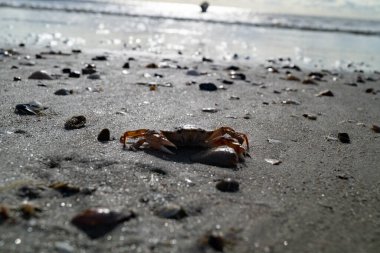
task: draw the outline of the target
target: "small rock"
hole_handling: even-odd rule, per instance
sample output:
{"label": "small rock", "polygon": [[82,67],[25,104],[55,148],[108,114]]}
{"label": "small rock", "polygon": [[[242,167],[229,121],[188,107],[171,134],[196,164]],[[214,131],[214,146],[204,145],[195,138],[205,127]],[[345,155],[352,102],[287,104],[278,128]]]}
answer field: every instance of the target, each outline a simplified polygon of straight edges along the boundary
{"label": "small rock", "polygon": [[285,79],[289,81],[300,81],[300,79],[292,74],[290,73],[287,74]]}
{"label": "small rock", "polygon": [[317,118],[317,116],[313,114],[311,114],[306,113],[302,115],[304,116],[302,117],[304,117],[311,120],[316,120]]}
{"label": "small rock", "polygon": [[230,71],[239,71],[240,69],[238,66],[232,65],[230,67],[229,65],[226,69],[225,67],[225,70]]}
{"label": "small rock", "polygon": [[58,253],[73,253],[75,251],[74,247],[69,244],[69,242],[63,241],[61,242],[55,242],[54,244],[55,248]]}
{"label": "small rock", "polygon": [[374,89],[372,88],[368,88],[364,91],[367,93],[374,93]]}
{"label": "small rock", "polygon": [[25,185],[25,186],[20,187],[17,192],[17,196],[22,197],[20,198],[32,199],[36,199],[41,197],[41,193],[44,189],[45,188],[34,186],[29,186]]}
{"label": "small rock", "polygon": [[236,96],[230,96],[230,100],[240,100],[240,97]]}
{"label": "small rock", "polygon": [[200,76],[201,74],[196,70],[188,70],[186,73],[186,75],[193,76]]}
{"label": "small rock", "polygon": [[51,188],[61,193],[63,197],[68,197],[76,194],[80,192],[80,188],[78,187],[73,186],[68,184],[69,183],[60,182],[56,182],[50,185],[49,184],[49,188]]}
{"label": "small rock", "polygon": [[234,80],[246,80],[246,75],[242,73],[238,73],[234,71],[230,71],[230,78]]}
{"label": "small rock", "polygon": [[106,61],[107,60],[107,56],[101,55],[103,56],[96,56],[92,58],[92,60],[97,61]]}
{"label": "small rock", "polygon": [[202,57],[202,61],[205,62],[213,63],[212,62],[214,61],[212,59],[204,57]]}
{"label": "small rock", "polygon": [[214,113],[218,112],[218,109],[214,108],[202,108],[202,110],[203,112]]}
{"label": "small rock", "polygon": [[300,102],[293,100],[287,99],[289,100],[285,100],[281,102],[282,104],[293,105],[300,105]]}
{"label": "small rock", "polygon": [[71,69],[69,68],[63,68],[62,71],[62,73],[69,74],[71,73]]}
{"label": "small rock", "polygon": [[72,53],[77,54],[82,53],[82,50],[78,49],[72,49]]}
{"label": "small rock", "polygon": [[350,143],[350,138],[348,134],[346,133],[338,133],[338,140],[343,143],[348,143],[346,144]]}
{"label": "small rock", "polygon": [[41,113],[43,109],[44,110],[48,108],[44,106],[39,102],[37,101],[32,101],[32,102],[25,104],[20,104],[16,105],[15,112],[16,114],[23,115],[37,115]]}
{"label": "small rock", "polygon": [[86,78],[93,80],[97,80],[101,79],[101,76],[100,75],[95,73],[96,74],[91,74]]}
{"label": "small rock", "polygon": [[214,231],[212,232],[210,234],[210,232],[203,236],[203,238],[201,238],[201,244],[209,247],[216,251],[223,252],[224,252],[224,249],[227,244],[227,240],[224,237],[223,233],[219,231]]}
{"label": "small rock", "polygon": [[373,132],[378,133],[380,133],[380,126],[373,124],[371,128]]}
{"label": "small rock", "polygon": [[225,192],[235,192],[239,191],[239,183],[237,181],[230,179],[232,178],[227,178],[222,180],[216,184],[216,188],[220,191]]}
{"label": "small rock", "polygon": [[79,71],[72,71],[69,73],[69,77],[72,78],[79,78],[81,74],[80,73]]}
{"label": "small rock", "polygon": [[246,113],[243,117],[245,119],[250,119],[251,118],[251,114],[250,113]]}
{"label": "small rock", "polygon": [[131,68],[130,67],[130,66],[129,62],[126,62],[123,66],[122,68],[127,69]]}
{"label": "small rock", "polygon": [[96,239],[102,237],[114,229],[120,224],[124,222],[128,221],[136,217],[136,214],[132,212],[126,216],[125,214],[109,210],[108,208],[91,208],[93,209],[88,209],[75,216],[71,221],[73,225],[85,233],[86,233],[88,237],[92,239]]}
{"label": "small rock", "polygon": [[318,96],[316,97],[326,96],[333,97],[334,95],[332,91],[328,90],[323,90],[325,91],[322,91],[314,96]]}
{"label": "small rock", "polygon": [[349,86],[356,87],[358,86],[358,84],[353,82],[347,82],[349,83],[344,83],[344,84]]}
{"label": "small rock", "polygon": [[269,73],[279,73],[279,72],[276,68],[272,67],[268,67],[266,68]]}
{"label": "small rock", "polygon": [[86,67],[82,69],[82,74],[85,75],[89,74],[93,74],[97,72],[96,69],[96,65],[94,64],[88,64],[85,66]]}
{"label": "small rock", "polygon": [[156,215],[162,218],[173,219],[179,220],[184,218],[188,216],[186,212],[181,206],[174,204],[167,204],[160,208],[156,211]]}
{"label": "small rock", "polygon": [[45,71],[43,70],[39,71],[37,71],[32,73],[28,78],[28,79],[39,80],[53,80],[52,76]]}
{"label": "small rock", "polygon": [[154,63],[149,63],[151,64],[148,64],[144,67],[153,69],[154,67],[154,69],[159,67],[158,66],[158,65]]}
{"label": "small rock", "polygon": [[13,81],[21,81],[21,77],[15,77],[14,76]]}
{"label": "small rock", "polygon": [[200,90],[211,91],[216,91],[218,89],[216,85],[213,83],[203,83],[199,84],[199,86]]}
{"label": "small rock", "polygon": [[265,159],[265,161],[273,165],[278,165],[282,163],[282,161],[275,159]]}
{"label": "small rock", "polygon": [[66,122],[64,126],[66,130],[69,130],[82,128],[84,127],[86,123],[86,119],[84,115],[83,117],[82,115],[80,116],[74,116],[68,120]]}
{"label": "small rock", "polygon": [[230,85],[234,84],[234,82],[229,80],[222,80],[222,83],[225,84]]}
{"label": "small rock", "polygon": [[106,128],[102,130],[101,131],[98,136],[97,139],[100,142],[107,142],[111,140],[110,134],[110,130]]}
{"label": "small rock", "polygon": [[54,93],[55,95],[64,96],[73,94],[73,90],[64,89],[60,89],[58,90]]}
{"label": "small rock", "polygon": [[303,80],[302,83],[303,84],[311,84],[316,85],[317,84],[314,80],[310,78],[307,78]]}
{"label": "small rock", "polygon": [[26,219],[37,218],[38,218],[38,213],[42,212],[42,209],[39,207],[31,203],[26,202],[22,204],[21,205],[19,208],[20,213],[21,213],[22,218]]}
{"label": "small rock", "polygon": [[278,144],[282,142],[279,140],[268,138],[267,141],[272,144]]}

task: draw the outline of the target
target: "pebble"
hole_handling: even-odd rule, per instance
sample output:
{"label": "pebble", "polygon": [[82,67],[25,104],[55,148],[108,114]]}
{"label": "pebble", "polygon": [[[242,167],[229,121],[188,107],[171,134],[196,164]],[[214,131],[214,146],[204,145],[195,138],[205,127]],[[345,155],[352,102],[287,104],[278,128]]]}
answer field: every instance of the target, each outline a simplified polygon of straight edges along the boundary
{"label": "pebble", "polygon": [[32,199],[36,199],[41,197],[41,192],[44,191],[44,188],[36,186],[29,186],[25,185],[25,186],[20,187],[17,192],[17,196],[22,197],[20,198]]}
{"label": "pebble", "polygon": [[185,210],[180,206],[176,204],[168,203],[170,204],[165,204],[164,206],[157,209],[156,214],[158,216],[162,218],[170,219],[174,219],[179,220],[184,218],[188,216]]}
{"label": "pebble", "polygon": [[317,118],[317,116],[313,114],[311,114],[306,113],[302,115],[304,116],[302,117],[304,117],[311,120],[316,120]]}
{"label": "pebble", "polygon": [[333,97],[334,95],[332,91],[328,90],[323,90],[325,91],[322,91],[314,96],[318,96],[316,97],[326,96]]}
{"label": "pebble", "polygon": [[80,116],[74,116],[66,121],[65,126],[64,124],[65,129],[69,130],[82,128],[84,127],[86,123],[86,119],[84,115],[83,117],[82,115]]}
{"label": "pebble", "polygon": [[239,67],[234,65],[231,65],[226,68],[225,69],[225,70],[230,71],[238,71],[241,69]]}
{"label": "pebble", "polygon": [[202,61],[205,62],[213,63],[212,62],[214,61],[212,59],[204,57],[202,57]]}
{"label": "pebble", "polygon": [[211,91],[216,91],[218,89],[216,85],[213,83],[203,83],[199,84],[199,86],[200,90]]}
{"label": "pebble", "polygon": [[268,67],[266,68],[269,73],[279,73],[279,72],[276,68],[272,67]]}
{"label": "pebble", "polygon": [[380,133],[380,126],[373,124],[371,128],[373,132],[378,133]]}
{"label": "pebble", "polygon": [[129,62],[126,62],[123,66],[122,68],[127,69],[131,68],[130,67],[130,66]]}
{"label": "pebble", "polygon": [[15,112],[16,114],[23,115],[37,115],[41,113],[41,111],[47,109],[47,107],[43,106],[40,102],[36,101],[33,101],[26,104],[20,104],[16,105]]}
{"label": "pebble", "polygon": [[349,135],[346,133],[338,133],[338,140],[343,143],[347,143],[347,144],[351,142],[350,139]]}
{"label": "pebble", "polygon": [[69,242],[63,241],[61,242],[55,242],[54,244],[55,248],[58,253],[73,253],[75,251],[74,247],[69,244]]}
{"label": "pebble", "polygon": [[289,100],[286,100],[282,101],[282,104],[293,105],[300,105],[300,102],[293,100],[287,99]]}
{"label": "pebble", "polygon": [[236,181],[231,179],[232,178],[227,178],[222,180],[216,184],[216,188],[220,191],[225,192],[238,192],[239,190],[239,182]]}
{"label": "pebble", "polygon": [[28,79],[39,80],[53,80],[52,76],[45,71],[44,70],[40,70],[40,71],[33,72],[28,78]]}
{"label": "pebble", "polygon": [[188,70],[186,73],[186,75],[193,76],[200,76],[201,74],[196,70]]}
{"label": "pebble", "polygon": [[202,110],[203,112],[214,113],[218,112],[218,109],[214,108],[202,108]]}
{"label": "pebble", "polygon": [[144,67],[148,68],[152,68],[150,69],[157,68],[158,68],[158,65],[154,63],[149,63],[151,64],[148,64]]}
{"label": "pebble", "polygon": [[214,231],[210,233],[204,236],[205,237],[201,239],[202,242],[212,248],[213,250],[221,252],[224,252],[224,249],[227,243],[227,242],[223,235],[220,231]]}
{"label": "pebble", "polygon": [[73,90],[64,89],[60,89],[56,91],[55,91],[54,95],[55,93],[55,95],[64,96],[73,94]]}
{"label": "pebble", "polygon": [[72,49],[72,53],[78,54],[83,52],[81,51],[83,50],[78,49]]}
{"label": "pebble", "polygon": [[79,78],[81,74],[80,73],[79,71],[72,71],[69,73],[69,77],[72,78]]}
{"label": "pebble", "polygon": [[97,72],[96,69],[96,65],[94,64],[88,64],[85,66],[86,67],[81,70],[83,75],[92,74],[96,73]]}
{"label": "pebble", "polygon": [[62,73],[68,74],[71,73],[71,69],[69,68],[63,68],[62,71]]}
{"label": "pebble", "polygon": [[23,202],[19,208],[19,210],[21,214],[22,218],[26,219],[37,218],[38,218],[38,213],[42,212],[42,209],[39,207],[31,203],[25,202],[24,203]]}
{"label": "pebble", "polygon": [[107,60],[107,56],[102,55],[100,56],[96,56],[92,58],[92,60],[97,61],[106,61]]}
{"label": "pebble", "polygon": [[229,80],[224,80],[226,79],[222,80],[222,83],[225,84],[230,85],[234,84],[234,82]]}
{"label": "pebble", "polygon": [[303,80],[302,83],[303,84],[311,84],[316,85],[317,83],[313,80],[309,78],[307,78]]}
{"label": "pebble", "polygon": [[234,80],[246,80],[246,75],[242,73],[238,73],[234,71],[230,71],[230,78]]}
{"label": "pebble", "polygon": [[267,141],[272,144],[278,144],[282,142],[280,140],[268,138]]}
{"label": "pebble", "polygon": [[61,182],[56,182],[50,185],[49,184],[49,188],[51,188],[61,193],[63,197],[68,197],[76,194],[80,192],[80,188],[75,186],[73,186],[67,183]]}
{"label": "pebble", "polygon": [[292,74],[290,73],[287,74],[285,79],[289,81],[300,81],[300,79]]}
{"label": "pebble", "polygon": [[110,130],[106,128],[102,130],[101,131],[98,136],[97,139],[100,142],[107,142],[111,140],[110,134]]}
{"label": "pebble", "polygon": [[84,211],[75,216],[71,221],[73,225],[82,231],[87,234],[88,238],[95,239],[102,237],[113,230],[120,224],[130,220],[136,217],[136,214],[132,212],[128,215],[121,213],[113,211],[107,208],[92,208]]}
{"label": "pebble", "polygon": [[282,161],[275,159],[265,159],[265,161],[273,165],[278,165],[282,163]]}
{"label": "pebble", "polygon": [[240,97],[236,96],[232,95],[234,96],[230,96],[230,100],[240,100]]}
{"label": "pebble", "polygon": [[86,78],[93,80],[97,80],[101,79],[101,76],[100,75],[95,73],[96,74],[91,74]]}
{"label": "pebble", "polygon": [[15,77],[14,76],[13,81],[21,81],[21,77]]}

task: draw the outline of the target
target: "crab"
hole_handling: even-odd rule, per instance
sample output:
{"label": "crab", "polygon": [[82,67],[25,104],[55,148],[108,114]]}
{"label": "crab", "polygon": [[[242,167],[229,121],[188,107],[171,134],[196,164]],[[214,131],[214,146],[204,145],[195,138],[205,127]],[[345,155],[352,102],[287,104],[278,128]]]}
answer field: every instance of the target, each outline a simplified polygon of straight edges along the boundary
{"label": "crab", "polygon": [[235,167],[240,161],[244,161],[244,157],[249,157],[249,144],[247,135],[236,131],[230,127],[221,127],[211,131],[196,127],[192,125],[187,125],[177,128],[173,131],[142,129],[127,131],[121,136],[120,141],[126,149],[127,140],[137,140],[129,146],[129,150],[136,150],[142,147],[148,146],[150,148],[162,151],[168,154],[174,155],[173,149],[177,149],[177,147],[189,147],[204,148],[203,152],[195,154],[190,159],[197,162],[226,167]]}

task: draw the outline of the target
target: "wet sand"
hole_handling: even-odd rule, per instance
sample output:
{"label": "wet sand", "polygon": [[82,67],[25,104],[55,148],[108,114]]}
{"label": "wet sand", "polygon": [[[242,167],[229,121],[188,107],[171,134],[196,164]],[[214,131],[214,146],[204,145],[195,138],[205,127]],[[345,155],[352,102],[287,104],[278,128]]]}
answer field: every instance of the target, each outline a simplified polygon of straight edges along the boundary
{"label": "wet sand", "polygon": [[[377,252],[380,247],[380,197],[379,193],[380,135],[371,130],[372,124],[380,125],[380,74],[376,72],[342,72],[313,70],[323,74],[322,80],[312,84],[286,80],[285,72],[290,71],[303,81],[312,70],[299,70],[281,68],[282,62],[248,65],[243,62],[209,62],[180,56],[162,61],[167,57],[133,52],[122,54],[110,53],[107,61],[93,61],[94,54],[85,52],[67,55],[43,55],[44,59],[35,59],[35,55],[43,51],[17,47],[18,55],[3,57],[0,63],[0,161],[0,203],[9,209],[9,219],[2,212],[0,228],[0,252],[216,252]],[[250,141],[250,158],[233,169],[194,163],[188,157],[190,151],[180,151],[174,156],[148,150],[131,151],[123,149],[118,140],[124,131],[143,128],[156,129],[172,129],[185,124],[192,124],[209,129],[228,126],[247,134]],[[104,236],[93,240],[70,223],[72,218],[83,210],[95,207],[101,207],[127,214],[133,210],[137,217],[122,223]],[[15,114],[15,105],[37,100],[47,107],[41,116]],[[65,68],[80,71],[86,63],[94,63],[101,80],[92,80],[83,75],[78,78],[70,78],[61,71]],[[186,217],[178,216],[171,219],[160,217],[159,210],[168,204],[174,204],[186,213]],[[42,208],[35,218],[25,219],[18,209],[25,200]],[[87,117],[85,127],[67,131],[63,126],[69,118],[80,115]],[[238,192],[222,192],[215,187],[224,178],[230,178],[240,184]],[[247,80],[233,80],[233,84],[223,84],[221,80],[232,80],[225,68],[231,65],[239,67]],[[61,193],[48,186],[55,182],[64,182],[80,188],[80,192]],[[43,69],[54,76],[55,80],[29,80],[29,76],[34,72]],[[108,128],[115,140],[100,144],[96,137],[103,128]],[[225,88],[210,92],[198,89],[201,82],[212,82]],[[139,82],[171,83],[172,87],[159,86],[153,92],[148,85],[138,85]],[[164,62],[168,68],[147,69],[146,64]],[[69,96],[58,96],[53,93],[62,88],[74,91]],[[351,143],[343,143],[337,139],[339,133],[348,133]],[[197,68],[201,76],[190,76],[184,67]],[[333,92],[334,97],[314,95],[327,89]],[[129,69],[121,68],[129,57],[134,57]],[[216,107],[217,113],[201,112],[206,107]],[[276,159],[282,162],[278,165],[271,165],[264,159]],[[280,73],[268,73],[267,66],[274,66]],[[25,66],[30,61],[36,62],[34,66]],[[14,77],[21,77],[21,81],[14,81]],[[164,77],[154,77],[155,73]]]}

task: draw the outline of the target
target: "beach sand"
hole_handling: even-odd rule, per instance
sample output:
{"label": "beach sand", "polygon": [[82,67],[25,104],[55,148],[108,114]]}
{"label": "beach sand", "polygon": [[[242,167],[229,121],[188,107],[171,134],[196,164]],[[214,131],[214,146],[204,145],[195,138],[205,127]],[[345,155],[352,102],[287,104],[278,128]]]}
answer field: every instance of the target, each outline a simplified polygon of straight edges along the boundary
{"label": "beach sand", "polygon": [[[107,61],[93,61],[94,53],[44,54],[42,59],[35,59],[35,55],[48,50],[19,47],[16,54],[0,60],[0,203],[9,209],[9,219],[2,212],[0,230],[0,252],[7,252],[296,252],[378,252],[380,245],[380,199],[379,194],[380,134],[371,130],[372,124],[380,125],[380,74],[376,72],[341,72],[313,70],[323,74],[322,81],[310,84],[286,80],[285,72],[290,71],[303,81],[312,70],[297,71],[282,68],[283,62],[253,64],[218,61],[211,63],[182,56],[172,57],[164,62],[168,68],[147,69],[146,64],[163,62],[164,56],[141,54],[137,52],[109,53]],[[206,129],[228,126],[247,134],[250,142],[250,157],[233,169],[191,162],[187,151],[181,151],[175,156],[148,150],[129,151],[124,149],[118,139],[125,131],[143,128],[160,130],[173,128],[186,124],[194,124]],[[124,222],[99,238],[91,239],[71,223],[74,216],[86,209],[100,207],[127,214],[133,210],[137,217]],[[92,80],[83,75],[78,78],[70,78],[62,72],[63,67],[79,71],[88,63],[95,63],[100,80]],[[35,100],[48,107],[41,116],[15,114],[15,107]],[[42,208],[35,218],[27,219],[22,217],[19,208],[25,200]],[[247,80],[234,80],[233,85],[222,84],[221,79],[232,80],[225,68],[235,64],[245,76]],[[69,130],[63,127],[69,118],[83,114],[87,120],[84,128]],[[215,187],[224,178],[230,178],[239,184],[238,192],[222,192]],[[170,212],[179,208],[187,214],[170,219],[160,217],[158,209],[172,203]],[[55,182],[63,182],[80,188],[80,192],[61,193],[48,186]],[[54,76],[55,80],[29,80],[29,76],[37,70],[45,70]],[[201,82],[211,82],[226,89],[209,92],[198,89]],[[114,140],[104,143],[98,142],[97,137],[103,128],[108,128]],[[159,86],[153,91],[146,85],[137,85],[138,82],[172,83],[172,87]],[[337,140],[338,133],[348,133],[351,143],[343,143]],[[74,91],[69,96],[58,96],[53,93],[62,88]],[[185,67],[207,75],[189,76]],[[333,97],[315,95],[324,90],[332,90]],[[122,67],[129,57],[135,58],[124,72]],[[276,159],[282,162],[278,165],[271,165],[264,159]],[[214,113],[202,112],[209,106],[219,110]],[[275,67],[280,73],[268,73],[267,66]],[[14,77],[20,77],[22,81],[13,81]],[[164,77],[154,77],[155,73]],[[282,101],[294,101],[287,104]]]}

